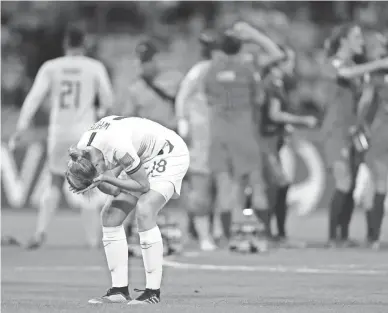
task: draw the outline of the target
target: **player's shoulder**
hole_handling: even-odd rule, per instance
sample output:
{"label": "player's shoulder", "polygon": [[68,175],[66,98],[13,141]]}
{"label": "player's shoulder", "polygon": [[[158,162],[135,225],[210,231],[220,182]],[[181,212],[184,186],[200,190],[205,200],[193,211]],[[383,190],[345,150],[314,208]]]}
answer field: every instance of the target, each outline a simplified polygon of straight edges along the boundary
{"label": "player's shoulder", "polygon": [[190,78],[191,79],[195,79],[200,77],[205,73],[206,73],[209,68],[210,68],[211,62],[208,60],[203,60],[198,62],[191,67],[186,75],[186,77]]}

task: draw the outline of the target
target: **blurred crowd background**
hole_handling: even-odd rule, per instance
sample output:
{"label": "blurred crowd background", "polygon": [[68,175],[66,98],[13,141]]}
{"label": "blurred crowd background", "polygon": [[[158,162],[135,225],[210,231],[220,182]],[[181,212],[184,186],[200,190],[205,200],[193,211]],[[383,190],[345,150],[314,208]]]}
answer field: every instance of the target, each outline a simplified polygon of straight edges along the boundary
{"label": "blurred crowd background", "polygon": [[[103,61],[109,69],[114,85],[117,97],[117,110],[121,111],[123,91],[134,81],[139,70],[135,55],[135,45],[146,36],[156,37],[163,48],[164,66],[169,69],[173,68],[185,73],[199,58],[198,34],[205,29],[221,29],[239,19],[243,19],[262,29],[276,41],[293,47],[297,51],[299,83],[294,102],[296,106],[311,103],[321,106],[324,102],[325,84],[320,77],[323,42],[333,26],[343,21],[355,21],[366,27],[372,27],[386,33],[388,29],[388,4],[384,2],[300,1],[259,2],[243,1],[218,2],[208,1],[159,1],[155,2],[137,1],[126,2],[118,1],[101,2],[81,1],[74,2],[44,1],[15,1],[2,3],[1,19],[2,23],[2,69],[1,73],[2,131],[3,139],[14,131],[15,120],[23,100],[30,87],[40,65],[48,59],[60,56],[62,52],[62,36],[65,26],[70,22],[79,22],[84,24],[90,33],[89,54]],[[47,124],[47,108],[37,115],[37,124]]]}
{"label": "blurred crowd background", "polygon": [[[89,31],[88,54],[103,61],[110,73],[117,99],[113,113],[119,114],[127,111],[125,97],[126,91],[136,79],[140,69],[135,52],[136,45],[146,37],[154,38],[160,43],[163,68],[167,70],[178,70],[184,75],[200,58],[199,34],[206,29],[220,30],[231,25],[238,20],[244,20],[259,28],[280,44],[288,45],[296,51],[297,61],[298,84],[292,98],[292,104],[296,110],[302,111],[310,106],[324,110],[326,83],[322,76],[323,44],[333,27],[345,21],[353,21],[362,25],[365,29],[374,28],[388,35],[388,2],[318,1],[289,1],[267,2],[237,1],[159,1],[155,2],[139,1],[79,1],[75,2],[49,1],[13,1],[2,3],[1,18],[2,26],[1,93],[2,111],[1,117],[2,143],[6,142],[15,129],[17,119],[24,99],[40,66],[47,60],[60,56],[62,52],[62,40],[65,27],[71,22],[79,22]],[[38,113],[35,118],[36,130],[42,129],[35,134],[44,137],[48,122],[49,102]],[[4,188],[2,179],[2,194]]]}

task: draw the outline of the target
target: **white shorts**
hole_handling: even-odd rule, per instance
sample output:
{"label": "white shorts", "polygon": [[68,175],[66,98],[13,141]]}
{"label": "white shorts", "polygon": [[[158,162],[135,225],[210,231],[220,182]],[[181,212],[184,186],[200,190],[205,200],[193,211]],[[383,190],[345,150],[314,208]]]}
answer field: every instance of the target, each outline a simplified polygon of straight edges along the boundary
{"label": "white shorts", "polygon": [[[183,179],[187,172],[190,164],[190,156],[189,151],[183,139],[174,133],[168,140],[172,144],[173,148],[170,152],[170,145],[167,144],[158,155],[143,164],[150,182],[150,189],[162,194],[168,202],[171,198],[176,199],[180,197],[182,183]],[[130,193],[136,197],[140,197],[141,193]],[[121,174],[119,178],[124,178]]]}

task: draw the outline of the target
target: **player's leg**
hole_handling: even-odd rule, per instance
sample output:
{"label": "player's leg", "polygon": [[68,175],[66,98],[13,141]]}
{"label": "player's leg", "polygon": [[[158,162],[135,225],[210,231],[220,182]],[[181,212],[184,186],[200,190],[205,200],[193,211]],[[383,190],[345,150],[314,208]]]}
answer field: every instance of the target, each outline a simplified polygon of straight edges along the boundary
{"label": "player's leg", "polygon": [[[343,218],[344,210],[349,209],[345,207],[350,205],[349,197],[353,197],[351,186],[352,186],[352,177],[348,163],[344,160],[339,160],[334,162],[333,169],[333,174],[335,181],[335,190],[332,199],[330,207],[329,220],[329,241],[333,244],[338,239],[337,235],[338,227],[341,222],[341,218]],[[346,234],[342,234],[342,237]]]}
{"label": "player's leg", "polygon": [[271,228],[271,221],[270,219],[271,215],[267,190],[267,185],[263,173],[262,169],[256,169],[258,170],[253,170],[249,177],[250,181],[250,185],[252,186],[252,207],[257,217],[262,223],[264,227],[263,232],[260,236],[266,239],[270,239],[272,237]]}
{"label": "player's leg", "polygon": [[190,189],[188,197],[188,207],[189,213],[193,218],[193,225],[198,236],[201,249],[206,251],[213,250],[216,248],[211,235],[210,222],[210,213],[212,209],[213,200],[212,193],[212,180],[209,174],[201,173],[190,173]]}
{"label": "player's leg", "polygon": [[231,238],[232,214],[233,211],[236,207],[236,185],[232,178],[228,172],[222,172],[215,175],[215,180],[217,192],[215,201],[218,212],[219,211],[221,226],[223,233],[224,237],[229,241]]}
{"label": "player's leg", "polygon": [[363,155],[356,151],[355,147],[351,147],[349,153],[349,157],[347,160],[348,167],[350,172],[351,183],[342,212],[340,216],[340,236],[342,243],[342,245],[347,246],[351,246],[355,243],[349,240],[349,228],[355,205],[353,195],[355,187],[357,173],[360,165],[363,159]]}
{"label": "player's leg", "polygon": [[39,207],[36,230],[34,235],[29,241],[26,246],[27,249],[36,249],[40,247],[44,242],[46,237],[48,227],[58,207],[59,203],[61,199],[61,192],[64,181],[64,176],[52,173],[50,173],[50,182],[48,187],[44,191],[42,195]]}
{"label": "player's leg", "polygon": [[97,190],[96,190],[90,195],[89,199],[84,199],[79,205],[81,213],[81,217],[83,226],[85,232],[86,238],[87,243],[90,248],[96,248],[101,244],[101,239],[100,214],[102,208],[108,196]]}
{"label": "player's leg", "polygon": [[89,300],[89,303],[95,304],[104,303],[120,303],[129,301],[130,299],[128,288],[128,253],[126,236],[123,223],[127,216],[135,207],[138,199],[131,195],[122,193],[116,197],[110,197],[103,208],[101,214],[101,220],[103,236],[103,243],[108,267],[110,271],[112,283],[112,288],[110,288],[104,296]]}
{"label": "player's leg", "polygon": [[371,165],[372,176],[374,181],[375,189],[375,193],[373,203],[372,210],[368,212],[369,216],[367,217],[368,227],[368,239],[371,245],[376,248],[379,248],[379,243],[381,231],[382,222],[384,217],[385,210],[384,205],[386,194],[387,187],[387,183],[388,167],[387,160],[383,158],[376,158]]}
{"label": "player's leg", "polygon": [[346,146],[346,141],[340,131],[336,131],[329,134],[325,139],[325,151],[327,163],[332,171],[335,183],[335,189],[332,196],[329,213],[329,246],[336,245],[338,239],[337,234],[341,216],[348,199],[353,196],[351,188],[352,186],[352,180],[351,169],[349,165],[349,150],[345,148]]}
{"label": "player's leg", "polygon": [[163,266],[163,252],[164,254],[162,235],[157,224],[157,216],[159,212],[171,198],[174,194],[175,190],[174,184],[168,181],[153,182],[150,191],[140,197],[136,209],[136,217],[144,266],[146,278],[146,288],[140,296],[136,300],[132,300],[129,304],[154,304],[160,302],[160,290],[162,278]]}
{"label": "player's leg", "polygon": [[[187,172],[190,161],[189,152],[185,143],[180,137],[171,138],[170,146],[164,148],[161,154],[149,161],[156,166],[148,166],[149,164],[143,164],[149,171],[150,190],[146,193],[140,196],[136,209],[136,218],[146,278],[146,287],[143,293],[128,304],[154,304],[160,302],[160,289],[162,277],[163,261],[163,256],[164,252],[162,235],[157,223],[157,216],[161,209],[168,203],[171,198],[179,198],[181,191],[183,179]],[[152,174],[157,171],[157,176]]]}

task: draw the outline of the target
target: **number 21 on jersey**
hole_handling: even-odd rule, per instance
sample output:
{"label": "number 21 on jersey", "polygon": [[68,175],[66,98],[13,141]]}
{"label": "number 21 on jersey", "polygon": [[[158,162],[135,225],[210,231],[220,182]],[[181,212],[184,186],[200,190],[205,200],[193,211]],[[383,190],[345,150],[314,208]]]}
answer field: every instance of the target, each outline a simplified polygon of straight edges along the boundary
{"label": "number 21 on jersey", "polygon": [[71,80],[62,80],[60,86],[60,108],[65,109],[74,108],[78,108],[79,106],[80,98],[81,84],[79,81]]}

